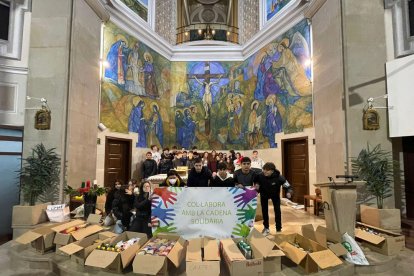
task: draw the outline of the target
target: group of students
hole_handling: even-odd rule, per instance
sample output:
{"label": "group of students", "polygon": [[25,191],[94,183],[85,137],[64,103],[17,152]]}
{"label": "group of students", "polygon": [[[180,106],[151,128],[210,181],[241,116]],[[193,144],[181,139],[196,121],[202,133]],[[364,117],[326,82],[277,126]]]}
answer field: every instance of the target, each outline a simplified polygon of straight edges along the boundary
{"label": "group of students", "polygon": [[[285,190],[288,198],[292,190],[290,185],[277,169],[274,163],[270,162],[263,164],[262,168],[252,168],[252,160],[248,157],[242,157],[238,160],[240,168],[232,173],[229,171],[227,162],[216,162],[215,171],[210,170],[203,159],[199,157],[194,159],[194,164],[189,173],[187,183],[182,179],[175,169],[168,170],[165,180],[158,186],[163,187],[237,187],[243,189],[254,186],[260,195],[263,216],[264,234],[270,233],[269,226],[268,203],[270,198],[274,206],[276,227],[276,231],[280,232],[282,228],[280,204],[280,190],[282,186]],[[146,233],[151,236],[151,204],[152,194],[151,183],[145,177],[138,189],[136,182],[130,181],[128,188],[123,192],[119,180],[115,184],[113,195],[109,192],[107,197],[106,212],[110,212],[122,221],[123,226],[128,230]],[[147,152],[147,159],[156,162],[154,159],[149,159],[152,154]],[[132,214],[131,210],[135,208],[135,216],[131,219]],[[257,151],[254,151],[253,158],[257,160]]]}

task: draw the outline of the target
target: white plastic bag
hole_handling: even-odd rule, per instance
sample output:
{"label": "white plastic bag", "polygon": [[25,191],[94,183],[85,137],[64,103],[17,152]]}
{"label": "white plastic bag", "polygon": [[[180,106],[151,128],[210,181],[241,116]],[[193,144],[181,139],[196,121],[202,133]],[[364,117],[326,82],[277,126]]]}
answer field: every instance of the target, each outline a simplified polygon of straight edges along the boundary
{"label": "white plastic bag", "polygon": [[59,205],[48,205],[46,211],[48,217],[50,222],[62,222],[70,220],[70,213],[69,206],[64,205],[66,204],[61,204]]}
{"label": "white plastic bag", "polygon": [[114,231],[114,233],[119,234],[123,233],[124,231],[124,227],[121,220],[117,220],[115,224]]}
{"label": "white plastic bag", "polygon": [[104,220],[104,226],[110,226],[114,224],[115,220],[113,215],[111,214],[113,213],[111,213],[107,215]]}
{"label": "white plastic bag", "polygon": [[364,254],[362,250],[354,239],[346,233],[342,235],[342,245],[346,248],[348,252],[345,258],[345,260],[351,263],[359,265],[369,265],[369,263]]}

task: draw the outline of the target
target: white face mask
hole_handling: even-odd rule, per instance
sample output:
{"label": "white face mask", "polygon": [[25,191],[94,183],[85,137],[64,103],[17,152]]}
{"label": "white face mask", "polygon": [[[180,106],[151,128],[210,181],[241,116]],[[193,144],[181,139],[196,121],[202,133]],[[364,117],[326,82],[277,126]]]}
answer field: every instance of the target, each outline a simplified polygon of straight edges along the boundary
{"label": "white face mask", "polygon": [[137,195],[139,194],[139,188],[137,187],[135,187],[133,193]]}
{"label": "white face mask", "polygon": [[176,183],[177,179],[169,179],[169,183],[172,185],[174,185]]}
{"label": "white face mask", "polygon": [[116,190],[117,189],[120,189],[122,185],[115,185]]}

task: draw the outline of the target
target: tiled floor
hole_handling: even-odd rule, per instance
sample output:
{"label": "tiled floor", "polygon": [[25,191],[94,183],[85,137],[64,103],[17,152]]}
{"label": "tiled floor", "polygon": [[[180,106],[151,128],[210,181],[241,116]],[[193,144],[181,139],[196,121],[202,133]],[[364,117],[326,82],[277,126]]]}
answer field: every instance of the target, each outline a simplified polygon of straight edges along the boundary
{"label": "tiled floor", "polygon": [[[54,252],[43,256],[35,253],[27,249],[17,249],[15,242],[12,241],[0,246],[0,276],[7,275],[22,276],[37,275],[35,276],[52,275],[111,275],[108,273],[104,272],[82,267],[74,264],[64,257],[55,256]],[[334,269],[323,271],[312,275],[335,275],[339,276],[350,275],[376,275],[381,276],[390,275],[395,276],[410,275],[414,275],[414,251],[405,248],[398,256],[391,257],[385,256],[366,250],[365,252],[368,259],[375,265],[367,267],[356,267],[346,263]],[[302,225],[312,223],[315,227],[318,225],[325,225],[325,220],[321,217],[314,217],[312,207],[306,212],[303,210],[296,210],[290,207],[282,206],[282,216],[283,232],[299,232]],[[294,267],[285,267],[279,275],[299,275],[303,274],[300,268]],[[275,233],[273,210],[269,208],[270,214],[271,234]],[[263,229],[262,222],[258,221],[254,226],[260,231]],[[53,262],[56,273],[50,272]],[[123,275],[134,275],[131,271]],[[268,238],[273,239],[272,235]]]}

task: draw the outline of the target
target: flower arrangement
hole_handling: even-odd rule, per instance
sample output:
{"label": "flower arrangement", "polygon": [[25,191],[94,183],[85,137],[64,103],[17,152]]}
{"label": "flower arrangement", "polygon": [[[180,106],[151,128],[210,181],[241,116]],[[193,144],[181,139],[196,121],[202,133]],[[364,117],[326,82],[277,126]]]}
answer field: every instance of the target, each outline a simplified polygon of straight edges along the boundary
{"label": "flower arrangement", "polygon": [[97,185],[96,184],[92,186],[90,185],[90,181],[86,181],[86,188],[85,186],[85,182],[82,182],[82,186],[80,187],[81,188],[75,189],[68,185],[64,190],[65,194],[66,194],[72,197],[77,196],[90,196],[88,197],[96,196],[100,196],[106,193],[106,189]]}

